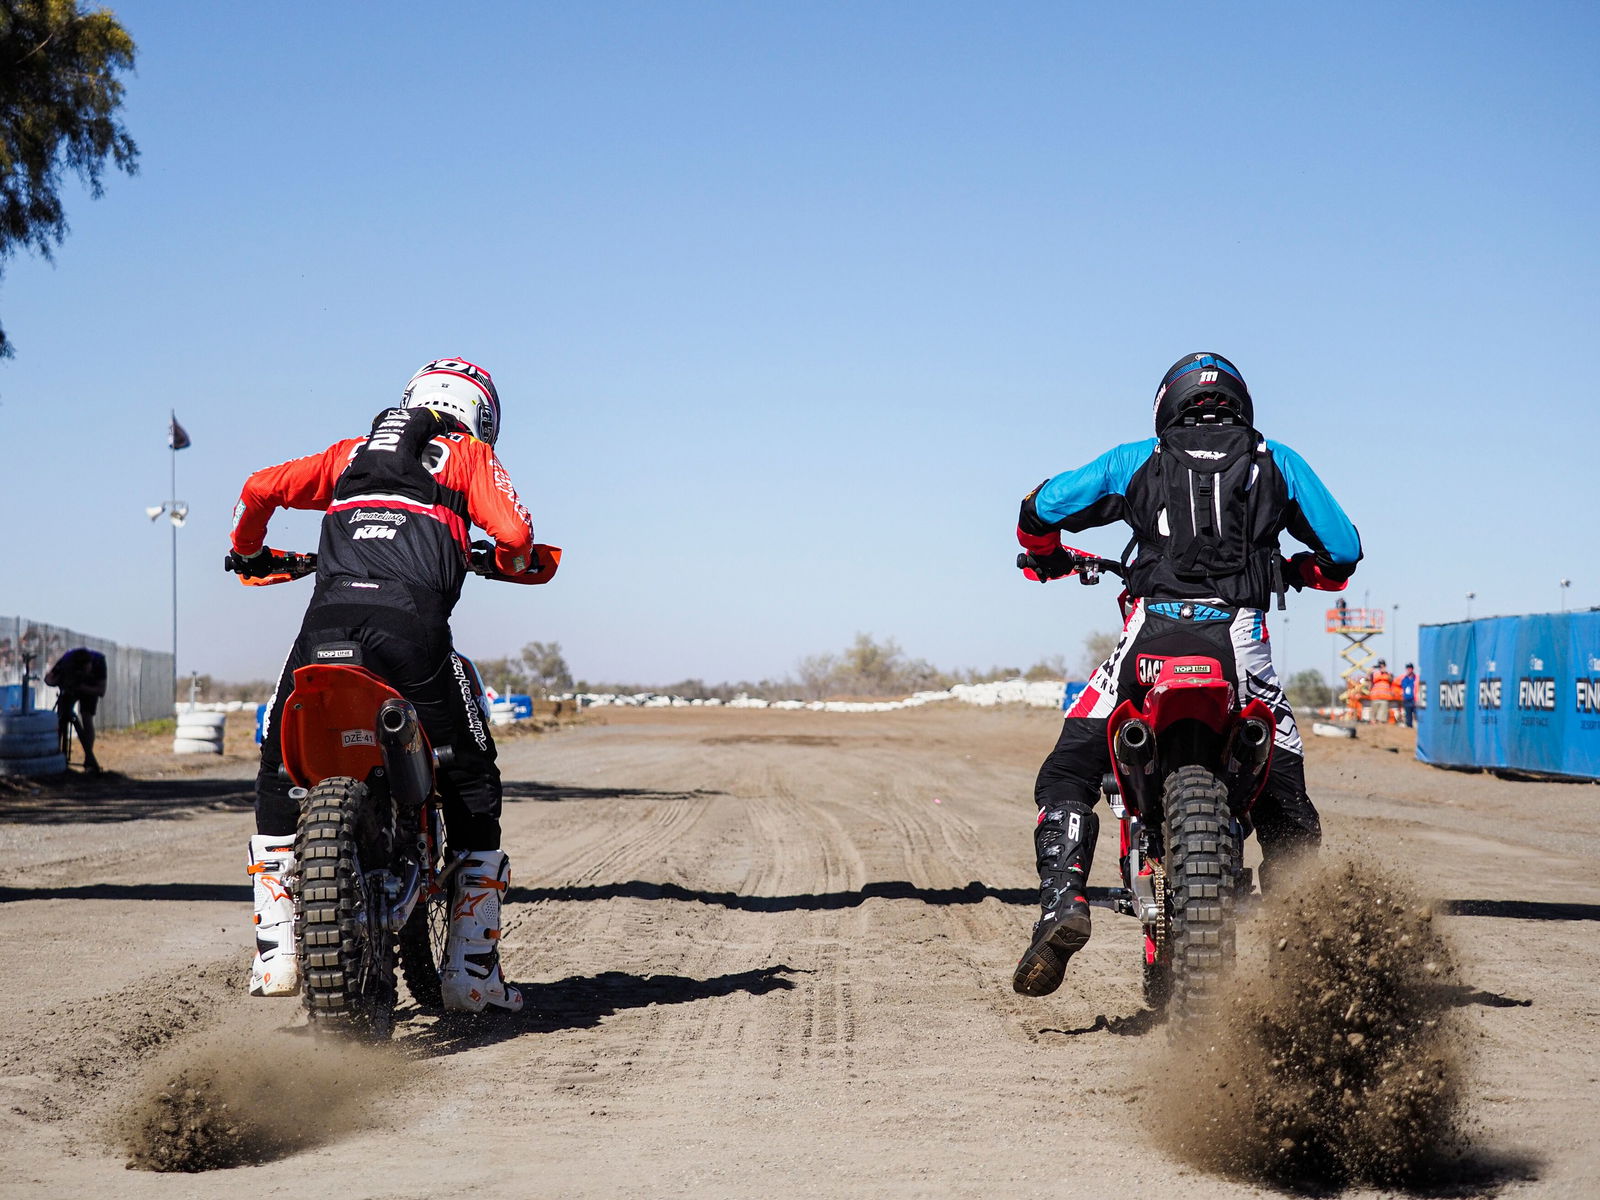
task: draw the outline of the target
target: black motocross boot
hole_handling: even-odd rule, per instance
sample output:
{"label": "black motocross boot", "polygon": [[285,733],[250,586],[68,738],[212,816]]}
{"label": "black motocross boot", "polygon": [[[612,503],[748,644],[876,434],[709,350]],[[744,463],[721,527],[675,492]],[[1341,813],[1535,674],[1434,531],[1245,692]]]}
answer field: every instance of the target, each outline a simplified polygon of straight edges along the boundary
{"label": "black motocross boot", "polygon": [[1012,981],[1015,993],[1031,996],[1047,996],[1060,986],[1069,959],[1088,942],[1092,928],[1085,888],[1095,848],[1099,824],[1098,816],[1088,804],[1077,802],[1043,808],[1034,835],[1041,886],[1041,919],[1034,925],[1032,943],[1019,962]]}

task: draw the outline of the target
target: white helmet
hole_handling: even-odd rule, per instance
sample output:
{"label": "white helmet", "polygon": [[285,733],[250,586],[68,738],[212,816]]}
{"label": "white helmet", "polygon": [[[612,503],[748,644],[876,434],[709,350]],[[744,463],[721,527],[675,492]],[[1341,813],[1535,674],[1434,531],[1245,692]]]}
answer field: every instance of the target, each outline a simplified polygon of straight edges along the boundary
{"label": "white helmet", "polygon": [[433,360],[412,375],[403,393],[402,404],[404,408],[427,407],[456,417],[479,439],[492,446],[497,438],[500,426],[500,404],[495,386],[489,373],[473,363],[458,358]]}

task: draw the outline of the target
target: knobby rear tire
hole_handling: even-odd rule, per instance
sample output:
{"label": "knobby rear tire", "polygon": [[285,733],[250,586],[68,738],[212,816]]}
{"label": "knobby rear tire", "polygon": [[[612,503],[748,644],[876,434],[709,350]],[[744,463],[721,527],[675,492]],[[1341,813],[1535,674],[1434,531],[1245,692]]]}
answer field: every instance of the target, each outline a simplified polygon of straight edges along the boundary
{"label": "knobby rear tire", "polygon": [[1239,850],[1224,785],[1211,772],[1200,766],[1184,766],[1169,776],[1164,790],[1166,870],[1168,880],[1171,959],[1171,1012],[1176,1024],[1213,1012],[1220,1005],[1222,989],[1234,962],[1236,942],[1235,885]]}
{"label": "knobby rear tire", "polygon": [[363,847],[373,859],[382,851],[373,832],[382,826],[367,809],[368,789],[356,779],[336,777],[317,784],[303,803],[296,840],[301,882],[297,892],[297,947],[301,963],[303,1000],[313,1026],[374,1040],[388,1040],[393,1031],[396,990],[394,978],[395,938],[379,927],[377,898],[369,895],[362,867]]}

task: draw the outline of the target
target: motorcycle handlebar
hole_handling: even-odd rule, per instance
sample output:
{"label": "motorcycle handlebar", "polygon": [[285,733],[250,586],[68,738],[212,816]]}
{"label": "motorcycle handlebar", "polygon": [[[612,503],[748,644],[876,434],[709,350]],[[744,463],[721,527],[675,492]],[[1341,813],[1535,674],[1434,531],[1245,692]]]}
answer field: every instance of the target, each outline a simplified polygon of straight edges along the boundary
{"label": "motorcycle handlebar", "polygon": [[279,583],[303,577],[315,573],[317,558],[315,553],[286,552],[265,548],[261,554],[248,558],[235,552],[228,554],[225,559],[224,570],[241,575],[240,583],[257,586]]}
{"label": "motorcycle handlebar", "polygon": [[[1074,554],[1069,557],[1071,565],[1068,573],[1077,573],[1081,581],[1086,584],[1097,582],[1100,573],[1108,573],[1126,579],[1126,568],[1118,561],[1093,556]],[[1025,552],[1017,554],[1016,567],[1023,570],[1032,569],[1037,572],[1040,566],[1039,558]],[[1065,574],[1051,577],[1065,577]]]}
{"label": "motorcycle handlebar", "polygon": [[[316,573],[318,556],[314,551],[304,553],[279,551],[268,548],[264,557],[248,558],[232,553],[226,556],[224,570],[241,575],[241,583],[248,585],[267,585],[295,580]],[[494,562],[494,543],[480,542],[474,544],[470,557],[469,568],[473,574],[492,580],[516,581],[497,569]]]}

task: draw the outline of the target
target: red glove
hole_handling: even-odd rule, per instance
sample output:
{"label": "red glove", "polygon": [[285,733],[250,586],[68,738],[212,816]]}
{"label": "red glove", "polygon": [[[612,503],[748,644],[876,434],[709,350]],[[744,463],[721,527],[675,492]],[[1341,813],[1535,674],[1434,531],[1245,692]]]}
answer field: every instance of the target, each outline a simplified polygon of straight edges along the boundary
{"label": "red glove", "polygon": [[1039,562],[1041,570],[1026,567],[1023,572],[1026,579],[1043,582],[1072,575],[1077,571],[1070,563],[1074,556],[1087,556],[1088,552],[1064,545],[1060,540],[1060,533],[1054,531],[1041,535],[1029,534],[1019,526],[1017,530],[1017,541],[1028,553]]}
{"label": "red glove", "polygon": [[1295,555],[1284,563],[1284,576],[1299,588],[1310,587],[1317,590],[1338,592],[1347,589],[1348,579],[1334,579],[1324,573],[1314,552],[1306,551]]}

